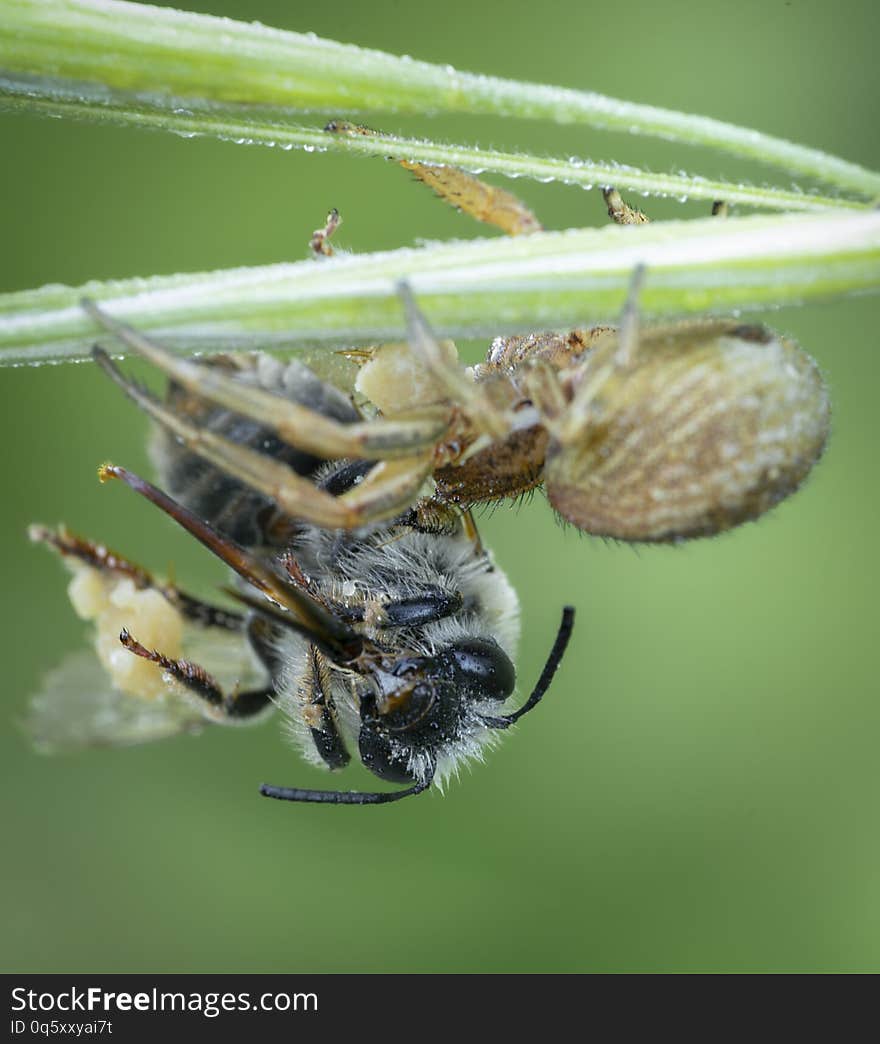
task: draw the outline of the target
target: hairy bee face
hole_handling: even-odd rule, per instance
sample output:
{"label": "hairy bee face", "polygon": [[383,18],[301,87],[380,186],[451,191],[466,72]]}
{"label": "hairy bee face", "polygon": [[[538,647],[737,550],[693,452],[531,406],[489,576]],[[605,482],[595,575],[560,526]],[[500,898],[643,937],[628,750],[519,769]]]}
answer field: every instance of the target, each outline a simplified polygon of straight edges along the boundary
{"label": "hairy bee face", "polygon": [[374,677],[379,694],[361,699],[361,725],[358,742],[360,756],[365,765],[380,778],[396,782],[413,782],[417,777],[414,764],[423,770],[426,759],[436,769],[438,756],[445,754],[454,758],[460,745],[471,741],[475,730],[483,729],[485,716],[495,714],[515,688],[515,669],[508,655],[492,639],[473,639],[460,642],[431,657],[411,657],[397,661],[389,673],[377,671]]}

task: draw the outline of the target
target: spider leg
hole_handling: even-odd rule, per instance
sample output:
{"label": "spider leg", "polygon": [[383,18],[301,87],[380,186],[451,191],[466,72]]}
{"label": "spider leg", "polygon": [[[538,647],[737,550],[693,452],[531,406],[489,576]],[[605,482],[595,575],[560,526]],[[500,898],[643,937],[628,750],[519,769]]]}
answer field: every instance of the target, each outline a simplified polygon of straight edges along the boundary
{"label": "spider leg", "polygon": [[453,166],[441,166],[412,162],[403,160],[400,165],[433,190],[437,196],[478,221],[495,226],[511,236],[529,234],[542,230],[542,226],[535,215],[518,197],[506,190],[491,185],[479,178]]}
{"label": "spider leg", "polygon": [[568,406],[558,371],[547,360],[538,358],[525,370],[523,379],[526,392],[534,407],[537,411],[543,425],[552,430],[557,421],[565,416]]}
{"label": "spider leg", "polygon": [[116,320],[93,302],[84,299],[83,307],[90,316],[118,338],[135,353],[149,361],[180,386],[193,394],[274,429],[282,440],[299,449],[325,459],[352,457],[371,460],[410,456],[422,449],[433,445],[447,430],[452,416],[447,406],[423,406],[411,417],[402,416],[393,420],[381,418],[360,423],[346,424],[259,387],[247,384],[218,368],[204,366],[176,356],[136,330]]}
{"label": "spider leg", "polygon": [[606,187],[603,191],[603,196],[607,207],[608,215],[615,223],[624,225],[643,224],[650,223],[650,219],[641,211],[628,205],[622,198],[618,190],[612,187]]}
{"label": "spider leg", "polygon": [[[617,189],[610,187],[602,189],[609,216],[615,223],[625,225],[650,223],[651,219],[641,211],[631,206],[624,201]],[[728,217],[728,203],[719,200],[713,203],[711,211],[712,216]]]}
{"label": "spider leg", "polygon": [[352,529],[396,516],[414,501],[432,469],[432,456],[429,452],[378,463],[360,483],[338,498],[318,488],[310,481],[298,475],[285,464],[209,430],[199,427],[159,401],[145,389],[127,379],[102,350],[96,347],[93,352],[94,360],[150,417],[180,440],[183,445],[209,462],[274,501],[280,510],[295,519],[330,529]]}
{"label": "spider leg", "polygon": [[413,353],[445,388],[451,400],[463,408],[475,425],[495,437],[504,437],[509,432],[510,424],[504,413],[498,410],[485,393],[485,389],[468,377],[463,368],[446,355],[417,304],[408,283],[402,281],[396,286],[403,305],[408,331],[408,341]]}
{"label": "spider leg", "polygon": [[[438,197],[478,221],[495,226],[510,235],[529,234],[543,229],[535,215],[519,198],[509,191],[493,186],[474,175],[454,166],[427,164],[401,159],[400,165],[433,190]],[[334,119],[324,127],[326,132],[335,134],[358,135],[366,137],[376,136],[379,132],[365,126]]]}
{"label": "spider leg", "polygon": [[622,313],[618,336],[618,347],[615,361],[619,368],[624,368],[634,363],[639,341],[639,299],[644,282],[645,274],[645,266],[640,263],[633,268],[626,301]]}
{"label": "spider leg", "polygon": [[633,269],[628,293],[617,335],[595,349],[596,365],[588,380],[584,380],[578,388],[567,409],[555,426],[554,433],[560,442],[579,439],[594,410],[595,402],[610,379],[626,370],[635,363],[639,342],[639,313],[638,302],[645,276],[645,266],[639,263]]}
{"label": "spider leg", "polygon": [[342,221],[339,211],[334,207],[328,213],[324,226],[314,231],[311,238],[309,246],[317,258],[334,256],[334,250],[329,241]]}

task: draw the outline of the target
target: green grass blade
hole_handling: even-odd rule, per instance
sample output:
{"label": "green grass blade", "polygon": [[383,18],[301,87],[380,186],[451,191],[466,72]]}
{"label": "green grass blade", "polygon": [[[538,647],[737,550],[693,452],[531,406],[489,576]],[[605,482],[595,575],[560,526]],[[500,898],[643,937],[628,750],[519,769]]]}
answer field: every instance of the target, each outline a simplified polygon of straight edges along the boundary
{"label": "green grass blade", "polygon": [[78,289],[55,286],[0,296],[0,365],[23,365],[86,357],[92,341],[101,334],[78,305],[84,294],[106,304],[113,314],[168,339],[179,352],[309,344],[348,345],[403,338],[405,332],[396,287],[401,278],[408,280],[440,335],[476,336],[613,321],[624,300],[632,267],[641,261],[649,267],[641,303],[646,315],[683,315],[772,306],[880,289],[880,213],[766,216],[542,233],[516,239],[481,240],[327,260],[89,284]]}
{"label": "green grass blade", "polygon": [[293,124],[265,111],[237,111],[214,106],[196,110],[175,105],[165,108],[133,103],[83,85],[12,80],[0,77],[0,109],[23,110],[49,116],[62,116],[147,129],[170,131],[185,137],[209,136],[238,143],[310,151],[340,151],[359,155],[455,166],[476,172],[501,174],[512,178],[529,177],[543,182],[556,181],[588,189],[607,185],[647,195],[706,200],[769,209],[812,211],[827,209],[869,210],[870,203],[782,189],[707,179],[698,175],[658,173],[620,164],[507,153],[461,145],[449,145],[385,134],[369,135],[329,133],[320,128]]}
{"label": "green grass blade", "polygon": [[483,76],[300,34],[203,15],[112,0],[4,0],[0,10],[0,69],[9,74],[91,82],[166,107],[177,99],[276,106],[291,111],[322,111],[344,116],[358,111],[415,113],[462,112],[536,118],[556,122],[609,128],[717,148],[814,178],[870,198],[880,197],[880,174],[817,150],[713,119],[610,98],[600,94]]}

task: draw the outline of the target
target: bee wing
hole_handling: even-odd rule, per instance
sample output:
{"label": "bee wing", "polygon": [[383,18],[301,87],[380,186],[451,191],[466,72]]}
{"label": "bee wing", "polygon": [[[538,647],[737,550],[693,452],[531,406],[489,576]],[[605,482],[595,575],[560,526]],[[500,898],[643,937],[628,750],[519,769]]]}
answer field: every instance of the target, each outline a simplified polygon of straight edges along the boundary
{"label": "bee wing", "polygon": [[[186,627],[183,639],[183,654],[186,659],[204,666],[227,692],[237,689],[243,691],[264,687],[267,683],[266,670],[257,660],[247,640],[241,635],[218,628]],[[181,690],[186,701],[193,698]]]}
{"label": "bee wing", "polygon": [[45,676],[41,688],[31,697],[24,725],[36,747],[43,752],[51,753],[103,746],[126,746],[164,738],[183,733],[199,731],[209,720],[199,709],[184,698],[169,684],[167,696],[147,700],[127,694],[114,687],[93,650],[81,650],[68,656]]}
{"label": "bee wing", "polygon": [[[31,698],[24,724],[36,748],[49,753],[104,746],[127,746],[199,731],[208,724],[225,722],[221,714],[171,679],[167,679],[166,690],[160,697],[145,698],[123,692],[115,686],[93,650],[87,649],[71,654],[45,676],[41,687]],[[244,638],[217,628],[188,628],[184,636],[184,654],[192,661],[209,665],[211,673],[226,690],[258,688],[266,684],[266,675]]]}

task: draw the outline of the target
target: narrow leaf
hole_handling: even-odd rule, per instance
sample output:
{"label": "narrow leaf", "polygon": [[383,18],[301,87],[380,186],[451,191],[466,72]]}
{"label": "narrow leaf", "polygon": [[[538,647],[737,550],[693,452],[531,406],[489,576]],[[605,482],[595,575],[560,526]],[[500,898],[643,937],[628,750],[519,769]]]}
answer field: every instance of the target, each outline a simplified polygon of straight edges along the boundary
{"label": "narrow leaf", "polygon": [[536,118],[567,124],[586,124],[714,147],[784,168],[872,198],[880,195],[880,174],[816,150],[713,119],[610,98],[600,94],[479,75],[300,34],[208,16],[116,0],[4,0],[0,8],[0,69],[10,73],[94,83],[166,106],[176,98],[238,104],[275,106],[291,111],[323,111],[345,116],[358,111],[417,113],[453,112]]}
{"label": "narrow leaf", "polygon": [[366,255],[202,273],[91,283],[75,288],[55,286],[0,296],[0,364],[19,365],[86,357],[95,337],[105,337],[78,305],[84,295],[104,303],[110,313],[167,340],[180,352],[246,349],[261,346],[291,347],[304,344],[346,345],[404,338],[405,332],[396,286],[406,279],[440,335],[477,336],[614,321],[623,302],[634,264],[648,265],[641,305],[646,315],[683,315],[722,310],[767,307],[880,289],[880,213],[761,216],[542,233],[511,239],[480,240]]}
{"label": "narrow leaf", "polygon": [[449,145],[382,134],[332,134],[320,128],[292,124],[267,111],[220,108],[187,108],[175,103],[161,108],[85,84],[0,78],[0,108],[175,132],[183,137],[210,136],[242,144],[271,146],[287,150],[296,148],[311,152],[335,151],[458,167],[477,173],[490,172],[514,178],[527,177],[543,182],[556,181],[585,188],[608,185],[645,194],[712,201],[722,199],[729,203],[764,208],[806,211],[826,209],[870,209],[868,203],[783,189],[731,183],[689,174],[662,174],[614,163],[600,163],[573,157],[565,159],[506,153],[463,145]]}

